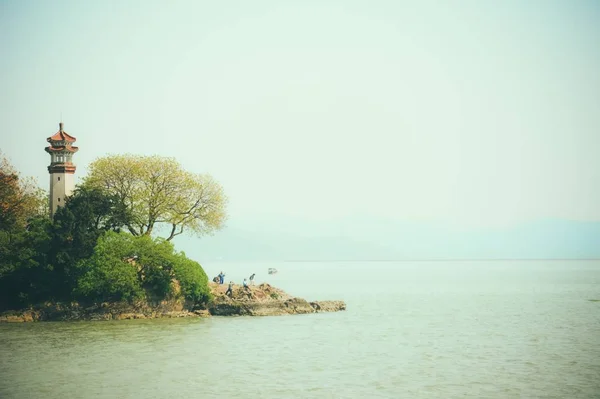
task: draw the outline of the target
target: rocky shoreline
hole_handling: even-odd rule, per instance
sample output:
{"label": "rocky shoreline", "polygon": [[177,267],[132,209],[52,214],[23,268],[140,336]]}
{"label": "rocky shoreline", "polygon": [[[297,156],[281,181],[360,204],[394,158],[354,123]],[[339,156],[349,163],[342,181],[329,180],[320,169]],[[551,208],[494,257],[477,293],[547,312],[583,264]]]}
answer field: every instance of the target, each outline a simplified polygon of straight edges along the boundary
{"label": "rocky shoreline", "polygon": [[237,285],[233,287],[231,296],[224,295],[228,286],[209,283],[214,298],[205,308],[198,308],[193,305],[180,300],[162,301],[154,303],[143,302],[134,304],[126,303],[103,303],[86,306],[76,303],[67,304],[53,303],[47,303],[27,309],[12,311],[7,311],[0,313],[0,323],[9,322],[111,320],[165,318],[196,317],[225,316],[269,316],[295,314],[304,314],[341,311],[346,309],[346,304],[342,301],[321,301],[309,302],[304,299],[291,296],[285,292],[266,283],[246,288]]}
{"label": "rocky shoreline", "polygon": [[231,297],[225,295],[227,288],[227,284],[219,285],[211,282],[211,289],[214,299],[208,307],[209,314],[217,316],[229,316],[238,315],[263,316],[293,314],[304,314],[324,312],[332,312],[345,310],[347,305],[342,301],[323,301],[309,302],[304,299],[291,296],[282,290],[265,283],[255,286],[249,286],[246,290],[241,286],[235,285],[232,291]]}

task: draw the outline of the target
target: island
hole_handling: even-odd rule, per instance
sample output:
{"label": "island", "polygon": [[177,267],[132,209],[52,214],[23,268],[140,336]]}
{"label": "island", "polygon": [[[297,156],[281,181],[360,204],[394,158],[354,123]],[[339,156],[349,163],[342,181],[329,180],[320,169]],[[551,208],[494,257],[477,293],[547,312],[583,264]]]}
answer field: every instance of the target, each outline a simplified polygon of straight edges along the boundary
{"label": "island", "polygon": [[[292,296],[282,290],[265,283],[245,288],[240,285],[234,285],[230,296],[225,294],[228,286],[210,282],[210,287],[212,298],[207,304],[199,305],[181,298],[154,302],[142,301],[137,303],[123,302],[107,302],[84,305],[76,302],[68,303],[46,303],[31,307],[27,309],[5,311],[0,313],[0,322],[11,322],[15,323],[41,321],[86,321],[166,318],[224,316],[273,316],[333,312],[346,310],[346,303],[338,300],[310,301]],[[175,292],[179,283],[174,280]]]}
{"label": "island", "polygon": [[230,293],[227,286],[210,282],[202,266],[183,252],[175,249],[174,239],[182,234],[207,235],[222,229],[227,218],[226,210],[227,198],[221,185],[209,175],[185,170],[176,159],[152,155],[110,155],[98,158],[88,166],[88,173],[77,186],[73,180],[76,168],[72,161],[79,148],[74,145],[76,138],[66,132],[62,121],[57,132],[45,140],[51,145],[44,148],[50,156],[50,184],[48,192],[37,186],[34,180],[20,175],[7,158],[0,155],[0,301],[0,322],[143,319],[168,317],[257,316],[313,313],[344,310],[346,306],[342,301],[311,302],[291,295],[266,283],[248,286],[233,285]]}

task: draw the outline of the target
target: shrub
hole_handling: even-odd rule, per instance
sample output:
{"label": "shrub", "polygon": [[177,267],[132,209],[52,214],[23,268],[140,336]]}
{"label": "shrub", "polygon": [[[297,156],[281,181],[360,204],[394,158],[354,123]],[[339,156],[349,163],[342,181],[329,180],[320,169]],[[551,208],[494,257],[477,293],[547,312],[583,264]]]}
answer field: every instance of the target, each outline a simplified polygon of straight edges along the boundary
{"label": "shrub", "polygon": [[31,221],[26,229],[16,229],[12,231],[0,231],[0,310],[25,307],[52,298],[59,280],[55,276],[51,266],[46,262],[50,239],[48,232],[49,219],[38,218]]}
{"label": "shrub", "polygon": [[117,300],[126,300],[131,301],[143,298],[144,295],[135,266],[127,261],[128,257],[134,250],[134,241],[131,235],[108,232],[99,238],[93,254],[89,259],[82,260],[79,266],[82,270],[81,276],[78,280],[75,295],[84,299],[106,301]]}
{"label": "shrub", "polygon": [[171,283],[173,276],[173,244],[161,238],[153,239],[148,236],[131,237],[133,244],[133,250],[127,255],[138,271],[138,278],[144,289],[153,299],[163,299],[173,294]]}
{"label": "shrub", "polygon": [[80,262],[80,274],[74,294],[82,299],[106,301],[117,300],[134,300],[146,297],[161,300],[174,294],[171,282],[174,278],[178,280],[181,288],[181,295],[186,299],[199,303],[208,302],[210,298],[207,275],[198,263],[189,259],[182,253],[175,252],[172,244],[164,239],[153,239],[148,236],[135,237],[127,233],[106,232],[100,237],[91,257]]}
{"label": "shrub", "polygon": [[175,277],[180,283],[182,295],[187,299],[195,302],[196,303],[205,303],[211,300],[210,290],[208,284],[208,277],[200,265],[200,264],[186,257],[184,253],[178,253],[173,255],[173,266]]}

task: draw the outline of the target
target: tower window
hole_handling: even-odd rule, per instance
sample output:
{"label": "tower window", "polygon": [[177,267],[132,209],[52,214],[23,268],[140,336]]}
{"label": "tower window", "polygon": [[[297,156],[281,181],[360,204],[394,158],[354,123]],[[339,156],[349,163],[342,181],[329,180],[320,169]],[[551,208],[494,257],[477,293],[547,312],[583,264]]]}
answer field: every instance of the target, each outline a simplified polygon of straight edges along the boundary
{"label": "tower window", "polygon": [[61,198],[60,200],[60,196],[58,199],[58,202],[60,202]]}
{"label": "tower window", "polygon": [[60,177],[59,178],[58,176],[57,181],[60,181]]}

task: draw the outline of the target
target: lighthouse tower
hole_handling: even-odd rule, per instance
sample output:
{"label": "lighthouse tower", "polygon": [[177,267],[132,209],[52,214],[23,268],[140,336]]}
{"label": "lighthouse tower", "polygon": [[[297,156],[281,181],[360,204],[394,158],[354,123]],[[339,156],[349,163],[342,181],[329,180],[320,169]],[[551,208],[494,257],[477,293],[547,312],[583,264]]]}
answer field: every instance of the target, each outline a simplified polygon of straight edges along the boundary
{"label": "lighthouse tower", "polygon": [[78,151],[78,147],[71,146],[77,139],[63,131],[63,123],[59,123],[59,131],[47,139],[50,145],[44,149],[51,155],[51,162],[48,168],[50,176],[50,190],[49,197],[50,217],[54,216],[58,206],[62,206],[65,202],[66,197],[70,196],[74,189],[74,175],[76,167],[72,162],[72,157],[74,153]]}

